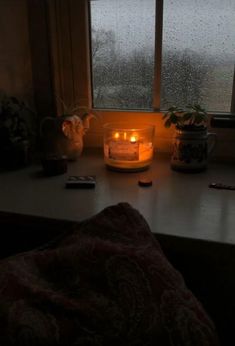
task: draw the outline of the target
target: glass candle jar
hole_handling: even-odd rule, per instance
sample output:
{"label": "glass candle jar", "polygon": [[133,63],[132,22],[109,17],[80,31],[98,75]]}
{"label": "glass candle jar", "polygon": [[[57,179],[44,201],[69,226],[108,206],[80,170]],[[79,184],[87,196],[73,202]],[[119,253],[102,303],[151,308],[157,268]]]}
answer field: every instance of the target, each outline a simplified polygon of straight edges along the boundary
{"label": "glass candle jar", "polygon": [[154,125],[144,125],[137,128],[133,128],[129,125],[125,123],[109,123],[104,125],[104,160],[107,167],[114,170],[123,171],[139,171],[147,169],[152,161],[153,155]]}

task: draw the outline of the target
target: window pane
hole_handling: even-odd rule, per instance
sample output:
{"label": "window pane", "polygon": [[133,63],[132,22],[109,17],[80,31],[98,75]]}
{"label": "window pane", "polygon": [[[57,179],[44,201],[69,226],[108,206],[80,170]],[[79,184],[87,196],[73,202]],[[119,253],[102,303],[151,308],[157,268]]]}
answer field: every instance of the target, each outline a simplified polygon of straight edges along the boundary
{"label": "window pane", "polygon": [[152,93],[154,69],[154,51],[155,29],[155,0],[103,0],[91,1],[91,30],[93,86],[93,101],[94,107],[101,108],[138,109],[148,109],[152,107]]}
{"label": "window pane", "polygon": [[163,48],[162,82],[161,99],[161,108],[165,109],[173,104],[183,106],[189,103],[195,102],[203,104],[208,110],[213,111],[230,112],[235,56],[235,0],[197,0],[193,1],[185,0],[164,0]]}

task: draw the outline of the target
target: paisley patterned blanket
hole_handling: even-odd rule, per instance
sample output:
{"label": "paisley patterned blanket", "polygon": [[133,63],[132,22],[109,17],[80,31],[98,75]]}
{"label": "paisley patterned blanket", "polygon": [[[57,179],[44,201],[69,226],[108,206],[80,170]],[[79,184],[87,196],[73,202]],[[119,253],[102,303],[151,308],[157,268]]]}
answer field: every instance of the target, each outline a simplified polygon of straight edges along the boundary
{"label": "paisley patterned blanket", "polygon": [[35,346],[59,345],[70,346],[141,346],[145,345],[166,346],[170,345],[185,346],[210,346],[218,345],[216,333],[212,322],[199,302],[187,288],[180,273],[174,269],[165,256],[141,214],[125,202],[105,209],[100,213],[76,226],[72,232],[44,248],[26,252],[0,260],[0,345]]}

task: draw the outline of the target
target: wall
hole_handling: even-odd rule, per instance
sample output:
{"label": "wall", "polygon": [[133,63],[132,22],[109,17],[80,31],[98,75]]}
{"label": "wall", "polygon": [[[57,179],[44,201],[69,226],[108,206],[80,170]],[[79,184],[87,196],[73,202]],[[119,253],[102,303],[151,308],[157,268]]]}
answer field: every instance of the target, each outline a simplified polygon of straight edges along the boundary
{"label": "wall", "polygon": [[32,73],[30,53],[27,6],[27,0],[0,0],[0,90],[31,102],[33,98],[33,90]]}

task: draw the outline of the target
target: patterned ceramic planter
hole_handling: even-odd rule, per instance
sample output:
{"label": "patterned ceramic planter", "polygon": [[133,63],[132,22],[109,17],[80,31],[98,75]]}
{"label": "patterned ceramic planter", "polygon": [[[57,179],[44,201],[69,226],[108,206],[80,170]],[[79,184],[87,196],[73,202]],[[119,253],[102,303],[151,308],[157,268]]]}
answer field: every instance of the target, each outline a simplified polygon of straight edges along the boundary
{"label": "patterned ceramic planter", "polygon": [[171,166],[173,170],[188,172],[199,172],[205,170],[207,167],[208,162],[208,158],[215,146],[216,142],[216,133],[208,133],[207,129],[187,130],[177,129],[176,132],[173,143],[173,151],[171,159]]}

